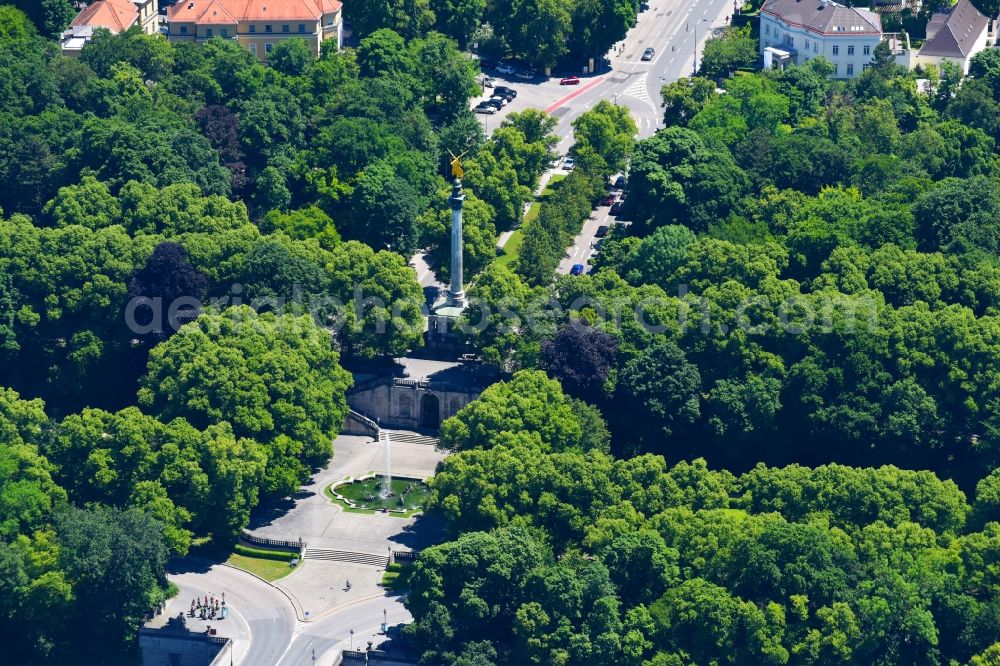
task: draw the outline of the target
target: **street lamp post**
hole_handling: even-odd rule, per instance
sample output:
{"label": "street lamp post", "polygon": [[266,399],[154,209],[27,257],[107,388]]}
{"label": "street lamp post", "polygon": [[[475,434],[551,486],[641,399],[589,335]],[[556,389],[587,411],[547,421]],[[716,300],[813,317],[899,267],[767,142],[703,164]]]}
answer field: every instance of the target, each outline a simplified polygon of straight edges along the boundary
{"label": "street lamp post", "polygon": [[692,69],[692,76],[696,76],[698,67],[698,41],[697,32],[699,23],[704,22],[712,23],[714,19],[708,19],[704,18],[696,21],[694,27],[694,53]]}

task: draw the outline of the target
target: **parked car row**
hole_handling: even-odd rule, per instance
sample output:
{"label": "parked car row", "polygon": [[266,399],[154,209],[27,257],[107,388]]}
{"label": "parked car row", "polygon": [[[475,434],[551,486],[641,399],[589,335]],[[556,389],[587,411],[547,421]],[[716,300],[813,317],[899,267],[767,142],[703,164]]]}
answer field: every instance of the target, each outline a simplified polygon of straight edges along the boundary
{"label": "parked car row", "polygon": [[517,97],[517,91],[512,88],[504,86],[494,86],[491,98],[481,102],[473,108],[473,112],[490,115],[495,113],[512,101]]}

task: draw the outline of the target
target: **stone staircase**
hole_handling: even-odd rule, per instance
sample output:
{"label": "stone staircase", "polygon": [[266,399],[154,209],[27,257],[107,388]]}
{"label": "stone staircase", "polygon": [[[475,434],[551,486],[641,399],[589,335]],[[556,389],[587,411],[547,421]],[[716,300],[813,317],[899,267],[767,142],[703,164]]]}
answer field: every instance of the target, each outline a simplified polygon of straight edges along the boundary
{"label": "stone staircase", "polygon": [[410,431],[392,430],[383,429],[381,432],[388,435],[391,439],[391,443],[404,443],[419,444],[433,446],[437,446],[439,441],[437,437],[422,434]]}
{"label": "stone staircase", "polygon": [[369,565],[384,568],[388,565],[388,556],[382,555],[319,548],[307,547],[303,556],[303,560],[313,560],[333,562],[343,562],[347,563]]}

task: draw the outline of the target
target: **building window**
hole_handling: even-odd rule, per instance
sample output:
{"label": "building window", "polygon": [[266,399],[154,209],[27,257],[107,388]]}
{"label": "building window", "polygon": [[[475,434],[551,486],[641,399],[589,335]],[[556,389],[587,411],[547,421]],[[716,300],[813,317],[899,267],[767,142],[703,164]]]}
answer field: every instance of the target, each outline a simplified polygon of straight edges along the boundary
{"label": "building window", "polygon": [[813,47],[813,49],[814,53],[818,53],[818,42],[814,42]]}
{"label": "building window", "polygon": [[269,54],[272,50],[273,45],[270,43],[265,43],[265,53]]}
{"label": "building window", "polygon": [[770,25],[766,25],[765,28],[765,33],[766,35],[770,35]]}
{"label": "building window", "polygon": [[272,25],[268,24],[266,24],[265,27],[265,32],[267,33],[271,33],[272,31]]}
{"label": "building window", "polygon": [[289,25],[285,24],[283,24],[282,27],[282,32],[284,33],[288,33],[289,31]]}
{"label": "building window", "polygon": [[835,63],[834,64],[834,76],[839,76],[839,64]]}
{"label": "building window", "polygon": [[808,51],[810,47],[810,43],[808,39],[806,39],[805,42],[805,50],[807,50]]}
{"label": "building window", "polygon": [[209,28],[207,28],[206,31],[206,36],[208,37],[212,37],[213,35],[213,29]]}
{"label": "building window", "polygon": [[863,66],[863,71],[868,69],[870,67],[870,63],[863,63],[862,68]]}
{"label": "building window", "polygon": [[257,45],[256,43],[253,43],[249,44],[249,49],[252,54],[256,57],[257,55]]}
{"label": "building window", "polygon": [[221,28],[220,31],[222,37],[228,37],[228,28]]}
{"label": "building window", "polygon": [[850,55],[854,55],[855,53],[855,46],[853,45],[849,45],[847,49],[847,54]]}
{"label": "building window", "polygon": [[188,30],[187,26],[180,26],[180,34],[185,35],[183,34],[187,34]]}
{"label": "building window", "polygon": [[252,34],[256,32],[256,25],[254,24],[250,24],[249,27],[249,33],[251,33]]}
{"label": "building window", "polygon": [[839,47],[838,45],[834,45],[832,48],[832,54],[836,56],[837,55],[839,55]]}
{"label": "building window", "polygon": [[327,25],[332,26],[334,25],[335,21],[335,16],[336,15],[332,14],[328,17],[327,21]]}
{"label": "building window", "polygon": [[854,73],[854,67],[853,63],[849,63],[851,64],[847,64],[847,75],[851,77]]}
{"label": "building window", "polygon": [[305,33],[305,24],[298,24],[298,32],[301,33]]}
{"label": "building window", "polygon": [[870,45],[865,45],[863,48],[863,52],[866,56],[871,54],[871,49]]}

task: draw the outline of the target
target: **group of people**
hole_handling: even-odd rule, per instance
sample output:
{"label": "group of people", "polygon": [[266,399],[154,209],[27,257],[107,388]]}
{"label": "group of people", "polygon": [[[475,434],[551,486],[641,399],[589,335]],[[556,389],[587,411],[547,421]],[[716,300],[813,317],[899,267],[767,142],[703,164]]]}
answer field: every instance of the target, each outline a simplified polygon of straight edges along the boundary
{"label": "group of people", "polygon": [[212,595],[205,595],[203,600],[199,597],[194,598],[191,603],[190,612],[190,617],[198,616],[202,620],[207,620],[223,619],[226,615],[222,612],[226,605],[224,597],[220,599]]}

